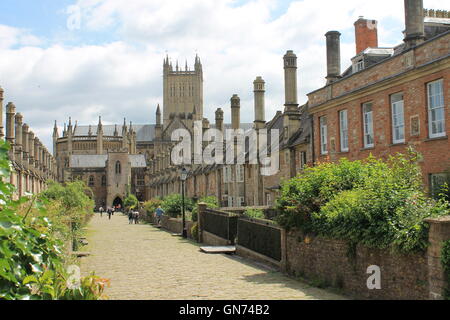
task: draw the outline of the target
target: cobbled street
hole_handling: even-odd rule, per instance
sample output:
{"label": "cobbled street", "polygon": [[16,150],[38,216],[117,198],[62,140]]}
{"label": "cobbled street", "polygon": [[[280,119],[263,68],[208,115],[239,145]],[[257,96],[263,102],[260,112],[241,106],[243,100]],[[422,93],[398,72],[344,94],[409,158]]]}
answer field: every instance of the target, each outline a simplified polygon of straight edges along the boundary
{"label": "cobbled street", "polygon": [[81,250],[91,252],[90,257],[82,258],[81,263],[82,274],[86,275],[93,271],[99,276],[110,279],[111,287],[106,289],[106,294],[110,299],[131,300],[183,300],[187,299],[226,300],[292,300],[315,299],[342,299],[343,297],[320,289],[314,288],[238,256],[205,254],[199,251],[199,245],[192,241],[186,240],[146,224],[129,225],[127,217],[116,213],[110,221],[104,213],[102,218],[97,214],[89,223],[87,237],[90,244]]}

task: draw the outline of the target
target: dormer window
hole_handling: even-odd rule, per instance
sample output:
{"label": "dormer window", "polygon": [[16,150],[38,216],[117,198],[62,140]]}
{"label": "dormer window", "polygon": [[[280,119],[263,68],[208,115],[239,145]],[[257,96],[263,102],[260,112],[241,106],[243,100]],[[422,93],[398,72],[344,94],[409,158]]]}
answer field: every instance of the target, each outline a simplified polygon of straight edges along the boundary
{"label": "dormer window", "polygon": [[364,61],[365,60],[362,59],[358,60],[354,63],[353,68],[353,72],[355,73],[360,71],[364,69]]}

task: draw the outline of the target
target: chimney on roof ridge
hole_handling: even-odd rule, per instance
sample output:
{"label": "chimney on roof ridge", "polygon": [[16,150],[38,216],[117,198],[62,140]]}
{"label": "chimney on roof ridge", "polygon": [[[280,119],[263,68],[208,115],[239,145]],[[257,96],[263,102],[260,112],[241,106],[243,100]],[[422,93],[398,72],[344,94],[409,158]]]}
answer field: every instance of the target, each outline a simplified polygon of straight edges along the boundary
{"label": "chimney on roof ridge", "polygon": [[406,25],[405,33],[405,37],[404,41],[407,47],[408,48],[413,47],[419,44],[424,41],[425,37],[424,24],[424,15],[423,0],[404,0],[405,12],[405,27]]}
{"label": "chimney on roof ridge", "polygon": [[378,48],[378,41],[377,24],[378,24],[376,20],[371,20],[365,19],[361,15],[358,20],[354,23],[355,29],[356,56],[363,51],[368,48]]}

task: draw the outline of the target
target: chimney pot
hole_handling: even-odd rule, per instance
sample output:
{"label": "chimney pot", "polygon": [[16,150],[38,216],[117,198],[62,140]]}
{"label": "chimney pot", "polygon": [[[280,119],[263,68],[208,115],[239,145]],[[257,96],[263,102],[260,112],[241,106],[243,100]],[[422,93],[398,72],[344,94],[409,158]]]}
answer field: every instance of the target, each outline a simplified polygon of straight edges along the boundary
{"label": "chimney pot", "polygon": [[377,20],[370,20],[364,19],[361,15],[358,20],[354,23],[355,29],[356,55],[360,53],[369,47],[374,48],[378,47]]}

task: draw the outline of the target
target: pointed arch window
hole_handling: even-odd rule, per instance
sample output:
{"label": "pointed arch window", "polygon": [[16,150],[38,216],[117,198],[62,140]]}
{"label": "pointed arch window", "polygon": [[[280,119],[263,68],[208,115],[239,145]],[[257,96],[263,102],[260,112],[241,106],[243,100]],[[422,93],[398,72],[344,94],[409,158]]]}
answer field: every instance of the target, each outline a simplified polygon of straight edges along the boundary
{"label": "pointed arch window", "polygon": [[93,175],[92,175],[90,176],[89,177],[89,187],[91,187],[95,186],[95,180]]}
{"label": "pointed arch window", "polygon": [[120,161],[118,161],[116,162],[116,166],[115,168],[116,174],[121,174],[121,165]]}

